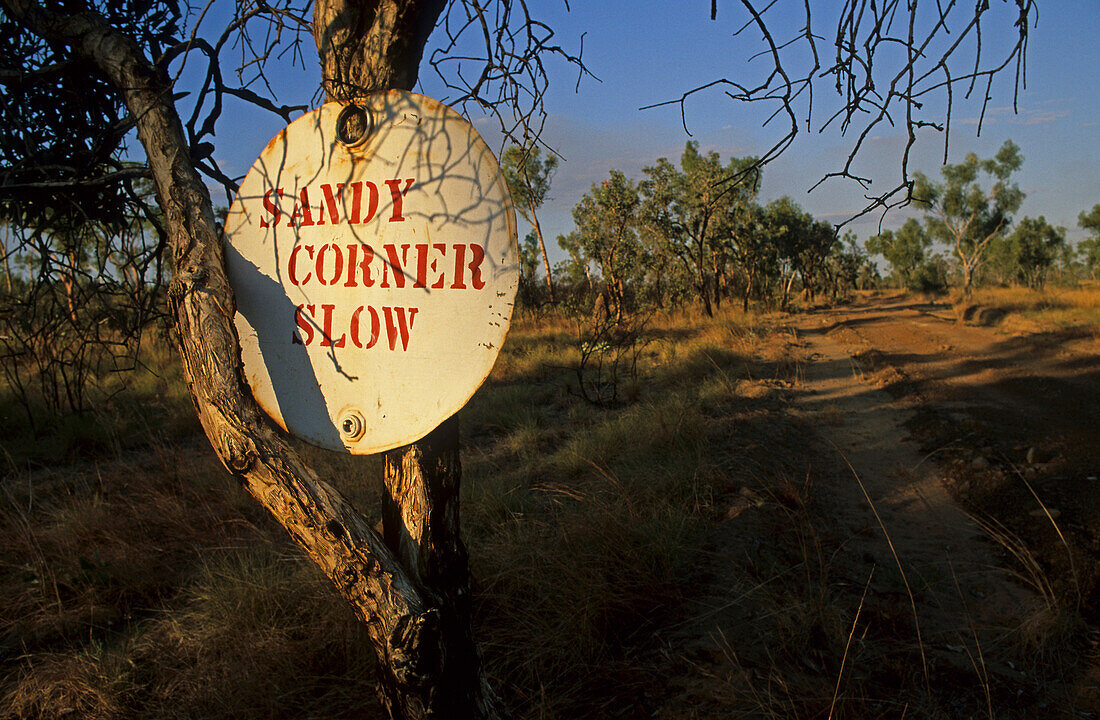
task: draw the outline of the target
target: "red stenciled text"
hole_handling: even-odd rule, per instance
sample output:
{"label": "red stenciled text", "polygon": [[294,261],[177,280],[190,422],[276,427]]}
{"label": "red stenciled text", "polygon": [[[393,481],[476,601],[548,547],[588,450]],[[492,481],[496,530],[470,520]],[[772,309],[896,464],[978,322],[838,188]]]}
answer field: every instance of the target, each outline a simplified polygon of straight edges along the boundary
{"label": "red stenciled text", "polygon": [[[259,227],[264,228],[273,227],[285,219],[285,226],[290,228],[330,225],[343,223],[358,224],[370,222],[377,217],[380,222],[388,211],[387,222],[402,222],[406,220],[404,213],[404,198],[415,183],[415,178],[396,178],[383,181],[381,191],[376,183],[369,181],[357,181],[349,183],[321,183],[314,187],[304,186],[295,194],[286,194],[284,188],[268,189],[263,198],[264,213],[259,220]],[[380,203],[387,193],[389,197],[389,207],[379,212]],[[293,208],[289,213],[281,202],[286,199],[293,199]]]}
{"label": "red stenciled text", "polygon": [[[485,286],[482,267],[485,259],[484,247],[474,243],[430,243],[383,244],[379,250],[365,244],[351,243],[344,245],[329,243],[321,245],[296,244],[287,260],[286,275],[291,284],[299,287],[316,285],[347,288],[421,289],[482,290]],[[315,343],[320,347],[369,349],[388,346],[391,351],[407,351],[419,308],[360,305],[349,312],[333,303],[298,304],[293,318],[297,327],[292,339],[294,343],[308,346]]]}
{"label": "red stenciled text", "polygon": [[290,252],[287,264],[287,277],[293,286],[319,285],[352,288],[391,288],[480,290],[485,287],[482,268],[485,258],[484,247],[471,243],[448,244],[432,243],[383,244],[380,249],[359,243],[338,244],[329,243],[322,245],[297,244]]}
{"label": "red stenciled text", "polygon": [[374,348],[385,330],[385,342],[378,347],[388,346],[391,351],[407,351],[418,308],[359,306],[337,326],[335,319],[336,308],[335,304],[302,304],[297,307],[294,318],[297,329],[292,338],[293,343],[308,346],[316,342],[321,347],[344,348],[350,345],[363,350]]}

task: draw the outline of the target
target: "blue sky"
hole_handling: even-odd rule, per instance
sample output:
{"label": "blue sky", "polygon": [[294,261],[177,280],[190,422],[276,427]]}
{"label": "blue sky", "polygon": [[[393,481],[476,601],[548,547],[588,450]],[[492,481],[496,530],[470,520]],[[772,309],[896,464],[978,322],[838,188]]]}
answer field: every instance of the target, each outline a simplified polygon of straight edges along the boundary
{"label": "blue sky", "polygon": [[[545,102],[549,115],[542,140],[564,158],[540,217],[548,239],[572,228],[571,209],[594,182],[602,181],[613,167],[636,179],[658,156],[677,160],[689,138],[727,157],[762,154],[785,130],[780,126],[761,127],[765,114],[759,109],[733,103],[717,91],[695,95],[686,105],[687,136],[677,106],[640,110],[643,106],[678,98],[682,92],[716,79],[756,77],[765,69],[764,60],[746,61],[762,48],[757,33],[733,34],[748,18],[737,2],[720,1],[717,21],[709,20],[710,3],[705,0],[659,1],[572,0],[568,13],[562,0],[532,0],[532,11],[554,28],[557,42],[576,53],[584,34],[584,61],[598,80],[584,78],[577,89],[577,70],[561,62],[549,62],[550,87]],[[1025,160],[1017,181],[1028,196],[1019,215],[1043,215],[1054,224],[1065,226],[1072,241],[1084,236],[1076,226],[1077,214],[1100,202],[1100,47],[1100,0],[1046,0],[1030,33],[1027,85],[1013,113],[1010,72],[995,83],[980,138],[975,135],[979,104],[956,98],[948,162],[960,162],[969,151],[988,157],[1009,137],[1020,146]],[[793,147],[765,169],[761,200],[788,195],[820,219],[839,222],[863,207],[863,190],[853,183],[836,179],[807,194],[823,173],[839,169],[854,139],[829,128],[822,134],[801,132]],[[243,108],[229,116],[218,129],[216,157],[230,175],[241,175],[283,123],[274,116]],[[858,168],[875,181],[871,189],[881,192],[897,185],[903,133],[883,127],[873,133]],[[277,90],[280,102],[309,104],[319,83],[319,71],[308,53],[305,68],[279,68]],[[943,158],[943,133],[928,130],[918,140],[909,167],[936,176]],[[768,18],[772,27],[797,31],[802,18],[784,13],[801,10],[802,2],[779,1]],[[423,69],[419,91],[445,101],[448,93],[428,69]],[[877,231],[880,215],[863,217],[850,226],[863,241]],[[474,118],[475,125],[497,151],[502,142],[490,118]],[[895,209],[882,220],[883,227],[898,227],[913,211]],[[825,101],[815,112],[818,118],[831,102],[827,80],[814,89]],[[822,19],[841,4],[835,0],[811,3]],[[1008,37],[992,33],[992,23],[982,41],[991,49]],[[1002,12],[1000,0],[993,0],[993,12]]]}

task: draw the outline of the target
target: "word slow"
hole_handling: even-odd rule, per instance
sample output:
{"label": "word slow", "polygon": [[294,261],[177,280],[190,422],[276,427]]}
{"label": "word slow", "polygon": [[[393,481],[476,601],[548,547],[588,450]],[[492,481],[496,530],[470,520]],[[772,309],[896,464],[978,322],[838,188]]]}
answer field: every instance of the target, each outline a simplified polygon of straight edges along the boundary
{"label": "word slow", "polygon": [[[308,346],[318,339],[320,347],[344,348],[349,338],[354,348],[369,349],[376,347],[384,325],[389,350],[407,352],[414,321],[419,308],[393,307],[382,307],[381,312],[373,306],[359,306],[351,314],[350,319],[335,320],[336,304],[322,304],[318,314],[316,304],[301,304],[295,310],[295,321],[297,328],[292,337],[292,343]],[[348,329],[340,333],[339,337],[334,337],[334,324]]]}

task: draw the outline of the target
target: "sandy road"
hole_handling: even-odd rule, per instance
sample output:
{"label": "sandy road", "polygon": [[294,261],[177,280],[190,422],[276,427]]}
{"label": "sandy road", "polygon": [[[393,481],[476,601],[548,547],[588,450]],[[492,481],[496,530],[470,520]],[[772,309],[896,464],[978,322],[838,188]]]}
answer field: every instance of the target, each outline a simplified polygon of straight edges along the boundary
{"label": "sandy road", "polygon": [[[839,519],[855,533],[854,549],[879,566],[892,561],[904,571],[923,636],[933,647],[971,651],[979,644],[996,646],[1053,605],[1073,608],[1088,625],[1063,640],[1093,648],[1082,655],[1077,700],[1095,711],[1100,705],[1100,417],[1100,334],[1083,329],[1036,329],[1016,333],[959,323],[949,306],[887,297],[799,316],[794,325],[799,341],[793,351],[803,359],[803,393],[796,405],[817,422],[820,434],[864,482],[840,483],[833,489]],[[1041,596],[1019,580],[1029,572],[973,521],[971,514],[1000,522],[1035,561],[1048,590]],[[876,530],[859,534],[860,523]]]}
{"label": "sandy road", "polygon": [[1079,530],[1086,545],[1097,551],[1100,526],[1100,351],[1100,335],[1076,328],[1016,334],[958,323],[948,307],[893,298],[877,298],[869,302],[810,315],[800,326],[809,341],[838,344],[830,351],[858,358],[859,369],[890,390],[895,403],[921,415],[918,429],[926,449],[940,450],[936,457],[988,461],[1011,475],[1023,469],[1045,501],[1057,507],[1068,525]]}
{"label": "sandy road", "polygon": [[[862,308],[845,308],[801,317],[795,328],[799,341],[794,350],[802,362],[800,398],[796,406],[817,428],[819,435],[835,449],[840,463],[848,469],[829,490],[837,519],[852,535],[846,551],[848,564],[862,563],[866,573],[872,565],[881,582],[898,594],[899,601],[910,603],[923,643],[952,649],[970,645],[974,637],[969,628],[980,627],[990,643],[998,630],[1018,624],[1021,610],[1036,603],[1027,591],[1007,581],[1007,574],[998,566],[997,549],[951,496],[943,482],[943,472],[936,460],[923,451],[906,426],[913,416],[913,403],[898,399],[877,384],[865,362],[857,359],[868,351],[868,335],[874,337],[873,324],[887,325],[899,346],[906,342],[912,354],[914,342],[905,337],[921,337],[921,347],[946,345],[948,341],[939,327],[947,322],[913,310],[876,304]],[[894,368],[895,378],[903,378],[902,372]]]}

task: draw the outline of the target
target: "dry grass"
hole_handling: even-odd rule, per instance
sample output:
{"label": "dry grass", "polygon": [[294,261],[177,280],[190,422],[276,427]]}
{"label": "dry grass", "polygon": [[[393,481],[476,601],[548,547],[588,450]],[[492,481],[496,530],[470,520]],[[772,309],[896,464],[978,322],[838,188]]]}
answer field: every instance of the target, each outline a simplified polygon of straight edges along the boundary
{"label": "dry grass", "polygon": [[[819,461],[812,430],[782,414],[798,366],[789,359],[790,336],[759,317],[728,307],[711,320],[692,312],[654,316],[642,359],[637,402],[612,409],[590,407],[571,391],[577,332],[566,317],[518,318],[493,375],[461,413],[464,442],[463,525],[472,558],[477,626],[488,673],[520,718],[757,718],[970,717],[996,705],[999,717],[1026,717],[1034,706],[1002,694],[996,673],[974,692],[974,675],[938,666],[939,654],[928,648],[932,691],[923,682],[920,645],[906,600],[844,559],[850,529],[835,527],[816,490],[837,468]],[[132,440],[42,467],[41,455],[27,470],[26,446],[12,446],[0,505],[0,718],[151,718],[382,717],[374,698],[373,659],[365,634],[325,582],[222,470],[201,438],[163,431],[151,421],[144,445]],[[366,512],[376,514],[380,463],[302,449]],[[188,403],[177,397],[163,417],[184,416]]]}
{"label": "dry grass", "polygon": [[1045,331],[1072,328],[1085,328],[1100,334],[1100,287],[1086,286],[1070,288],[1052,286],[1036,291],[1025,287],[984,288],[974,291],[970,304],[997,310],[1006,316],[997,322],[1023,332]]}

